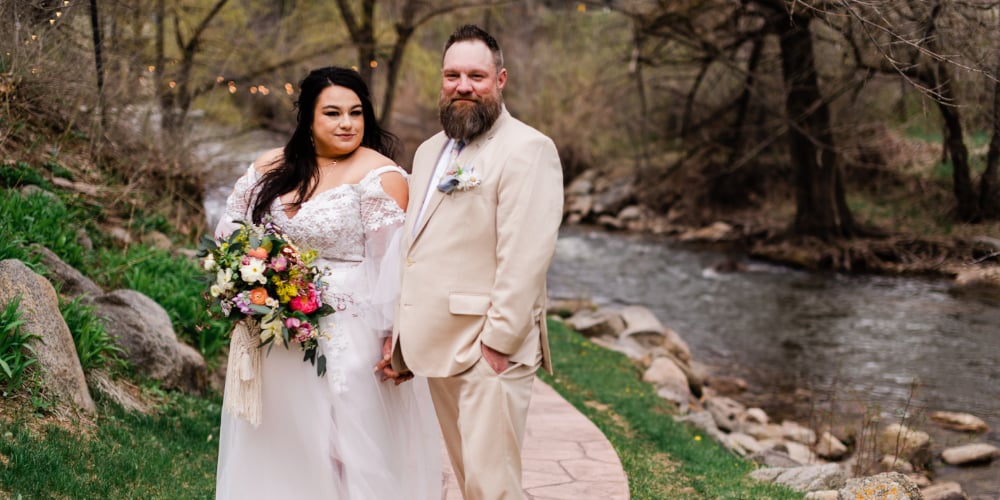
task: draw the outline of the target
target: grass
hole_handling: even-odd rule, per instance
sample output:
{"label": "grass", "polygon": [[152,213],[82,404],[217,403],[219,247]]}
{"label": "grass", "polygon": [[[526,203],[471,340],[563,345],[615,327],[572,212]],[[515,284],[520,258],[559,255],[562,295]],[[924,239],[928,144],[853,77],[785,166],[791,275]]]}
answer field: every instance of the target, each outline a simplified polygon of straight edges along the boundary
{"label": "grass", "polygon": [[603,349],[570,330],[560,322],[550,321],[549,339],[552,347],[555,376],[543,375],[543,379],[599,427],[613,445],[621,460],[629,481],[630,494],[632,499],[800,499],[802,494],[773,484],[757,482],[746,477],[755,467],[752,463],[733,455],[695,429],[673,420],[671,406],[656,395],[652,386],[641,381],[641,373],[638,367],[624,355]]}
{"label": "grass", "polygon": [[[204,398],[161,392],[156,416],[129,414],[105,403],[100,404],[98,416],[91,427],[17,417],[0,422],[0,498],[211,498],[213,494],[221,402],[217,393]],[[745,477],[755,466],[731,454],[690,427],[673,421],[669,406],[656,396],[651,386],[640,381],[638,368],[626,357],[594,345],[560,323],[551,322],[550,334],[558,377],[543,378],[604,431],[622,460],[633,499],[799,499],[803,495],[768,483],[759,483]]]}
{"label": "grass", "polygon": [[23,330],[24,321],[21,317],[19,309],[21,298],[17,297],[4,306],[0,312],[0,386],[3,390],[4,397],[8,392],[17,390],[26,379],[27,369],[37,362],[32,348],[28,343],[39,336]]}
{"label": "grass", "polygon": [[219,397],[199,398],[177,394],[164,395],[156,415],[129,414],[115,407],[101,405],[96,426],[91,428],[44,420],[40,421],[19,417],[0,423],[0,498],[120,498],[165,499],[210,498],[214,497],[216,456],[221,404]]}
{"label": "grass", "polygon": [[94,369],[109,368],[112,372],[126,368],[127,364],[121,357],[125,352],[116,344],[107,332],[105,326],[105,321],[94,313],[95,307],[84,304],[81,296],[71,300],[60,299],[59,305],[63,317],[69,328],[81,366],[84,372],[89,372]]}

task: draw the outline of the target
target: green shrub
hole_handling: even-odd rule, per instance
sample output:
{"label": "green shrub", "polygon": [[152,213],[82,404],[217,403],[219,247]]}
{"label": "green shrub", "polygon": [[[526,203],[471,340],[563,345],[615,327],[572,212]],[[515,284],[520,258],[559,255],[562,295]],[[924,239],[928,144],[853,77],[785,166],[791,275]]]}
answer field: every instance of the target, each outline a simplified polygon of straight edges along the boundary
{"label": "green shrub", "polygon": [[6,305],[0,313],[0,383],[5,393],[18,388],[24,380],[27,368],[37,363],[34,350],[28,345],[31,340],[39,337],[23,330],[24,321],[18,309],[22,298],[17,297]]}
{"label": "green shrub", "polygon": [[62,178],[70,180],[75,180],[72,172],[64,167],[62,165],[55,161],[50,160],[45,163],[45,168],[51,172],[53,176]]}
{"label": "green shrub", "polygon": [[116,345],[106,330],[104,320],[94,314],[95,307],[86,305],[81,302],[82,296],[71,300],[60,299],[60,309],[72,336],[83,371],[88,372],[93,369],[100,368],[106,368],[112,371],[127,368],[127,364],[120,356],[125,352]]}
{"label": "green shrub", "polygon": [[78,209],[68,207],[60,200],[39,194],[31,195],[26,197],[13,190],[7,190],[0,199],[0,240],[15,238],[24,244],[37,243],[48,248],[69,265],[85,272],[85,250],[77,240],[75,230],[85,224],[87,219]]}
{"label": "green shrub", "polygon": [[50,183],[41,176],[38,172],[25,162],[18,162],[13,165],[6,165],[0,166],[0,187],[10,188],[28,185],[37,185],[44,188],[50,188]]}

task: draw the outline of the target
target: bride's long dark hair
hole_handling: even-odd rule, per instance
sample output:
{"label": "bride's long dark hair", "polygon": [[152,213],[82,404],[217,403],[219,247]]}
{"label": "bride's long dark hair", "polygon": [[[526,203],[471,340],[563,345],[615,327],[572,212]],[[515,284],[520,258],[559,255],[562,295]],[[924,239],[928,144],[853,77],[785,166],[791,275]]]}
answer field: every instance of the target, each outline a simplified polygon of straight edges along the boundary
{"label": "bride's long dark hair", "polygon": [[362,104],[364,129],[361,145],[374,150],[390,158],[394,158],[399,147],[399,141],[397,137],[379,126],[367,86],[357,72],[351,69],[333,66],[312,70],[300,83],[300,96],[296,103],[297,111],[297,127],[283,150],[283,154],[274,168],[265,173],[257,186],[252,218],[254,222],[261,222],[275,200],[282,194],[296,191],[295,208],[314,194],[318,181],[318,167],[311,129],[314,120],[316,103],[321,92],[328,87],[335,85],[345,87],[355,92]]}

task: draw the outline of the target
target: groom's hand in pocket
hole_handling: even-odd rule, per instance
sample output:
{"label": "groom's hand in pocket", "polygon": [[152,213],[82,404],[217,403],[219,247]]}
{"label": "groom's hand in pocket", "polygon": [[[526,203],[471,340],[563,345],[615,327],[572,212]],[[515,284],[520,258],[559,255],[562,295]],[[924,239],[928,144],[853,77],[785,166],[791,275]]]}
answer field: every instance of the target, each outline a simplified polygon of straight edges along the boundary
{"label": "groom's hand in pocket", "polygon": [[381,382],[392,379],[396,386],[413,378],[412,372],[402,373],[397,372],[391,368],[392,338],[393,337],[389,336],[384,339],[382,349],[382,357],[375,367],[375,373],[381,372]]}
{"label": "groom's hand in pocket", "polygon": [[510,364],[509,355],[502,353],[491,348],[484,343],[480,342],[482,354],[484,359],[494,371],[495,373],[500,374],[507,370]]}

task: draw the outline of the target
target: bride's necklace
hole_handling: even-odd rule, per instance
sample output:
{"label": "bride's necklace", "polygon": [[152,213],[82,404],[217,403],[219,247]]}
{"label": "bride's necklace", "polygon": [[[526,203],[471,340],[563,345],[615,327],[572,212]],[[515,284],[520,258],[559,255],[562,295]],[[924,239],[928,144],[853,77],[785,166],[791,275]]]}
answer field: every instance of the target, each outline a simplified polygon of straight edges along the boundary
{"label": "bride's necklace", "polygon": [[321,167],[328,166],[334,167],[337,166],[339,162],[343,161],[349,158],[353,155],[356,150],[355,150],[346,154],[338,156],[328,157],[318,157],[329,162],[327,163],[318,165]]}

